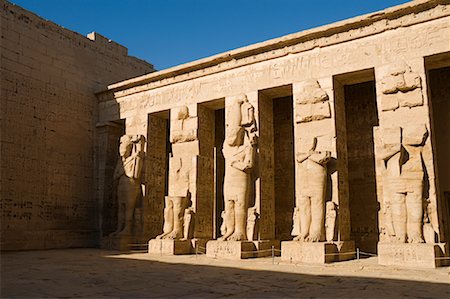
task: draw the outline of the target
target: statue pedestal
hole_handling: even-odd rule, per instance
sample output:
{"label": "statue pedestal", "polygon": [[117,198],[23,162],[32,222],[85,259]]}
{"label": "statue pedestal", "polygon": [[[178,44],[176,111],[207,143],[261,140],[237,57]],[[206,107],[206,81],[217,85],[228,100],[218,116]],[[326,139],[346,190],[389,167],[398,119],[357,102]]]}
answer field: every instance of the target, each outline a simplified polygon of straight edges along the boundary
{"label": "statue pedestal", "polygon": [[321,263],[319,264],[348,260],[355,258],[355,246],[353,241],[325,242],[311,242],[289,241],[281,242],[281,260],[284,261],[293,263],[297,262],[306,263]]}
{"label": "statue pedestal", "polygon": [[113,236],[109,236],[103,237],[101,241],[101,248],[104,249],[114,250],[125,251],[133,249],[131,245],[136,242],[135,241],[132,235],[127,235]]}
{"label": "statue pedestal", "polygon": [[271,247],[274,242],[266,241],[224,241],[212,240],[207,242],[206,247],[206,256],[212,258],[235,259],[240,259],[260,257],[271,256]]}
{"label": "statue pedestal", "polygon": [[436,260],[436,258],[444,256],[444,244],[420,243],[384,243],[380,242],[378,245],[378,263],[381,265],[397,266],[421,268],[433,268],[445,265],[444,260]]}
{"label": "statue pedestal", "polygon": [[194,252],[193,246],[191,240],[179,240],[157,239],[151,239],[148,243],[148,253],[152,254],[173,255],[177,255],[190,254]]}

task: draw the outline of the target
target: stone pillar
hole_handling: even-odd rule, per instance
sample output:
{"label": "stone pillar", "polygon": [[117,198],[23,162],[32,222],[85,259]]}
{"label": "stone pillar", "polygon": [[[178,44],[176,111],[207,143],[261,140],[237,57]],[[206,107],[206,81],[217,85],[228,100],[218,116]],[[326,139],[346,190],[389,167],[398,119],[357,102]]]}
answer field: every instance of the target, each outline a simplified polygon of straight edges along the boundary
{"label": "stone pillar", "polygon": [[336,146],[336,138],[335,117],[332,78],[326,78],[318,80],[313,78],[293,84],[294,106],[294,130],[296,170],[296,204],[293,214],[293,231],[294,241],[282,242],[282,260],[299,262],[320,263],[350,259],[354,256],[348,252],[354,252],[354,242],[349,240],[348,209],[348,197],[341,197],[338,191],[338,160]]}
{"label": "stone pillar", "polygon": [[400,59],[396,62],[384,65],[376,69],[377,102],[380,113],[380,126],[374,130],[377,165],[376,170],[377,174],[378,196],[380,200],[380,241],[378,245],[379,264],[392,265],[420,267],[435,267],[441,264],[436,258],[442,256],[446,250],[442,242],[443,233],[439,208],[441,204],[437,201],[434,162],[430,134],[430,119],[425,70],[423,58],[404,61]]}
{"label": "stone pillar", "polygon": [[160,234],[161,228],[163,221],[164,197],[166,193],[167,187],[166,175],[168,170],[168,151],[167,144],[168,120],[155,115],[148,115],[148,122],[147,145],[147,154],[145,166],[145,181],[146,191],[145,204],[147,207],[144,217],[146,225],[144,229],[147,239],[153,238]]}
{"label": "stone pillar", "polygon": [[258,153],[258,162],[255,171],[255,205],[257,213],[260,215],[258,240],[270,240],[274,241],[275,235],[275,201],[274,178],[275,167],[274,166],[274,142],[273,119],[273,99],[264,97],[261,93],[253,92],[248,94],[249,101],[255,108],[255,117],[259,130]]}
{"label": "stone pillar", "polygon": [[214,171],[214,153],[215,131],[215,111],[199,105],[197,106],[198,118],[198,126],[199,154],[197,160],[196,187],[197,193],[195,201],[195,209],[196,213],[195,217],[194,238],[198,240],[198,246],[205,247],[205,241],[213,238],[214,222],[214,206],[215,196],[214,192],[215,188]]}
{"label": "stone pillar", "polygon": [[[267,109],[269,120],[261,127],[268,130],[263,136],[263,141],[259,137],[261,118],[258,121],[260,100],[258,98],[258,92],[245,94],[225,98],[225,141],[223,147],[225,162],[224,202],[225,208],[223,212],[224,223],[222,236],[216,241],[208,241],[207,246],[207,257],[236,259],[270,255],[270,248],[274,234],[273,171],[273,130],[271,115],[271,109]],[[263,147],[263,154],[258,146],[263,144],[267,142]],[[265,225],[265,229],[258,230],[258,223],[260,228]]]}
{"label": "stone pillar", "polygon": [[214,137],[214,115],[213,111],[195,104],[187,106],[182,106],[171,109],[170,116],[170,132],[171,154],[169,161],[168,191],[165,197],[163,233],[149,241],[149,253],[177,254],[190,254],[196,246],[205,246],[206,240],[212,239],[213,225],[214,175],[213,161]]}

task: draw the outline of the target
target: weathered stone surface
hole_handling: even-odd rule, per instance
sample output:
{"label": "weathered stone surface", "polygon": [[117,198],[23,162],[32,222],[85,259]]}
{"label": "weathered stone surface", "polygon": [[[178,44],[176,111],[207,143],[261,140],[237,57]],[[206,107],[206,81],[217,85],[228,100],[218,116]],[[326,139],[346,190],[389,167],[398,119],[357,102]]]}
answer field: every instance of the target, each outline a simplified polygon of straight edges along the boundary
{"label": "weathered stone surface", "polygon": [[267,241],[225,241],[213,240],[206,243],[206,253],[207,257],[215,258],[232,259],[242,259],[258,257],[271,256],[271,247],[272,243]]}
{"label": "weathered stone surface", "polygon": [[148,242],[148,253],[152,254],[171,255],[175,255],[190,254],[194,252],[191,240],[183,240],[161,239],[153,239]]}
{"label": "weathered stone surface", "polygon": [[281,242],[281,260],[293,263],[316,263],[320,264],[341,261],[352,259],[356,256],[355,251],[354,242],[349,241],[345,242],[310,242],[290,241]]}
{"label": "weathered stone surface", "polygon": [[445,261],[438,259],[444,256],[443,251],[443,244],[400,244],[379,242],[378,245],[378,260],[379,264],[389,266],[413,267],[416,268],[434,268],[443,265]]}
{"label": "weathered stone surface", "polygon": [[[113,171],[117,158],[117,138],[124,133],[120,122],[97,122],[97,105],[94,92],[105,88],[109,84],[153,71],[153,67],[144,61],[128,56],[126,48],[96,33],[91,33],[86,37],[41,18],[35,14],[6,1],[0,1],[1,33],[1,74],[0,78],[1,98],[1,170],[2,176],[0,201],[1,211],[1,250],[19,250],[99,246],[102,229],[105,236],[116,229],[117,214],[116,205],[111,203]],[[102,214],[110,218],[101,222]],[[94,161],[95,152],[99,155]]]}

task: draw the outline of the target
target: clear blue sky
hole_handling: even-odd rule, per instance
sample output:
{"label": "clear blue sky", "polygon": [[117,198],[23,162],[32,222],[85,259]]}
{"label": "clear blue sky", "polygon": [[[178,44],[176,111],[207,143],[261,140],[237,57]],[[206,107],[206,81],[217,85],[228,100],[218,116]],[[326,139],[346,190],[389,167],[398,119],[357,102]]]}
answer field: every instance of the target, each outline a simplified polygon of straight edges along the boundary
{"label": "clear blue sky", "polygon": [[233,49],[296,32],[408,2],[403,0],[230,0],[64,0],[10,0],[10,2],[17,4],[47,19],[84,35],[93,31],[97,32],[127,47],[130,55],[149,61],[159,70]]}

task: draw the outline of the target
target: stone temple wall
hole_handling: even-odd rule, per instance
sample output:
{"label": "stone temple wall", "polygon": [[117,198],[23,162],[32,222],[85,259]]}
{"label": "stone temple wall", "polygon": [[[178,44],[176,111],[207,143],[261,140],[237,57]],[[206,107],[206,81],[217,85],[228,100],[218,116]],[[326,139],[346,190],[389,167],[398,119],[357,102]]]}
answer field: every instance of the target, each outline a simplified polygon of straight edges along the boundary
{"label": "stone temple wall", "polygon": [[[126,48],[96,33],[91,33],[86,37],[61,27],[34,14],[8,2],[0,1],[1,27],[1,178],[1,250],[10,250],[79,247],[95,246],[98,242],[99,220],[99,207],[96,200],[94,159],[97,110],[95,92],[105,88],[108,84],[154,71],[153,66],[147,62],[128,56]],[[117,146],[111,155],[117,155]]]}
{"label": "stone temple wall", "polygon": [[[125,133],[132,136],[141,135],[148,139],[146,173],[141,183],[144,187],[143,198],[148,205],[142,214],[152,215],[153,221],[143,218],[144,225],[151,223],[152,228],[135,240],[142,242],[150,237],[149,251],[155,253],[163,251],[177,253],[186,249],[187,239],[197,246],[207,242],[206,254],[213,257],[230,255],[241,258],[255,248],[262,250],[271,244],[281,247],[281,259],[308,262],[315,260],[337,260],[350,259],[356,248],[379,257],[379,263],[387,265],[435,266],[442,255],[449,255],[447,144],[448,122],[446,89],[439,86],[447,79],[450,62],[450,0],[418,0],[371,14],[304,31],[220,54],[197,61],[110,85],[108,90],[98,93],[100,122],[107,123],[125,119]],[[149,117],[170,113],[171,128],[187,140],[170,140],[172,150],[183,147],[183,163],[163,169],[151,166],[154,155],[160,160],[170,152],[157,144],[167,144],[167,136],[150,129],[153,125]],[[218,154],[211,160],[211,151],[220,151],[219,138],[200,133],[225,126],[225,140],[222,151],[225,159],[225,175]],[[192,216],[196,219],[192,234],[181,234],[179,227],[183,221],[180,207],[189,206],[185,223],[192,223]],[[173,181],[186,183],[182,194],[170,194]],[[213,118],[207,109],[225,112],[225,119]],[[107,157],[108,148],[99,143],[99,158]],[[169,192],[164,193],[163,177],[166,172]],[[104,140],[113,133],[101,131]],[[159,233],[153,228],[159,218]],[[182,204],[185,197],[190,199],[190,205]],[[204,176],[212,167],[216,173]],[[224,176],[223,190],[219,183]],[[291,166],[281,168],[282,162]],[[220,226],[221,217],[226,226]],[[204,178],[214,177],[215,182]],[[239,183],[227,184],[228,180]]]}

